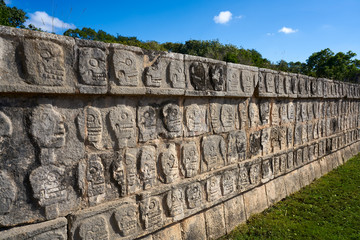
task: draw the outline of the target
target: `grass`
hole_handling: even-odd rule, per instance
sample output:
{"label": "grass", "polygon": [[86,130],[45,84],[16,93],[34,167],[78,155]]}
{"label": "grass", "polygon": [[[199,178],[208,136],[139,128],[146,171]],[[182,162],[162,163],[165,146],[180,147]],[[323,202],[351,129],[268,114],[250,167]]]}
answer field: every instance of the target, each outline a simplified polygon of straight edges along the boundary
{"label": "grass", "polygon": [[296,193],[288,197],[262,213],[255,215],[248,220],[247,224],[243,224],[239,226],[228,235],[221,238],[222,240],[229,239],[317,239],[360,239],[360,153],[343,165]]}

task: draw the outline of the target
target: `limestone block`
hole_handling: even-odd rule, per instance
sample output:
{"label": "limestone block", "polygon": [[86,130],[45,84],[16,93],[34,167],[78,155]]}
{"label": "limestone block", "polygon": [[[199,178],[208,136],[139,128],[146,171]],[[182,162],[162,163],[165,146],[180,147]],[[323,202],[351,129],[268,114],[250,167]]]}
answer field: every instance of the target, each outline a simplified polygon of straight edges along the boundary
{"label": "limestone block", "polygon": [[143,49],[136,47],[130,46],[126,46],[119,44],[110,44],[110,51],[112,57],[109,64],[111,72],[110,83],[110,93],[115,94],[145,94],[146,90],[142,78],[145,67],[152,64],[154,59],[151,59],[152,61],[145,57]]}
{"label": "limestone block", "polygon": [[259,87],[259,96],[264,97],[276,97],[277,95],[276,91],[275,90],[275,79],[277,78],[277,74],[278,74],[276,71],[267,69],[258,69],[260,70]]}
{"label": "limestone block", "polygon": [[67,239],[67,218],[59,218],[57,219],[41,223],[29,225],[28,226],[16,227],[9,230],[1,231],[1,239],[6,240],[14,240],[37,239]]}
{"label": "limestone block", "polygon": [[202,166],[202,171],[209,171],[220,168],[220,167],[225,165],[226,159],[226,147],[225,142],[222,136],[216,135],[212,135],[210,136],[203,136],[202,141],[203,159]]}
{"label": "limestone block", "polygon": [[173,189],[169,192],[168,193],[166,197],[166,201],[167,207],[169,211],[169,215],[174,218],[172,219],[175,221],[177,221],[183,219],[184,215],[185,198],[185,194],[183,190],[180,188],[176,188],[174,189]]}
{"label": "limestone block", "polygon": [[[249,149],[250,157],[254,157],[258,156],[261,152],[261,147],[262,139],[266,139],[265,137],[262,137],[262,131],[258,131],[251,133],[249,139]],[[266,142],[265,140],[263,141]]]}
{"label": "limestone block", "polygon": [[176,146],[174,143],[170,143],[164,148],[163,148],[161,153],[160,154],[160,159],[161,169],[164,176],[163,182],[168,183],[166,184],[172,183],[176,181],[180,178],[179,171],[180,173],[179,167],[179,163]]}
{"label": "limestone block", "polygon": [[279,177],[269,182],[265,185],[268,204],[270,206],[281,200],[287,196],[287,194],[285,186],[284,177]]}
{"label": "limestone block", "polygon": [[221,196],[222,194],[220,186],[220,181],[222,181],[221,176],[213,175],[215,176],[211,176],[206,182],[206,189],[207,201],[211,202],[214,201],[218,200]]}
{"label": "limestone block", "polygon": [[287,194],[290,195],[300,190],[301,187],[299,177],[298,170],[296,170],[289,173],[284,176],[284,180]]}
{"label": "limestone block", "polygon": [[200,154],[198,148],[198,147],[195,142],[188,142],[182,144],[181,149],[182,158],[181,159],[181,169],[182,173],[186,178],[190,178],[196,176],[200,167]]}
{"label": "limestone block", "polygon": [[139,141],[142,142],[146,142],[150,140],[156,139],[158,136],[157,126],[158,124],[158,119],[159,119],[157,110],[155,107],[148,105],[144,106],[139,106],[137,112],[137,124],[139,131]]}
{"label": "limestone block", "polygon": [[183,130],[183,114],[182,110],[178,104],[174,103],[167,103],[167,104],[163,106],[161,112],[162,114],[162,118],[164,126],[164,130],[161,134],[163,137],[168,138],[174,138],[182,136]]}
{"label": "limestone block", "polygon": [[324,175],[328,173],[330,171],[327,164],[327,160],[326,157],[324,157],[319,160],[319,161],[321,169],[321,174]]}
{"label": "limestone block", "polygon": [[180,224],[175,224],[175,225],[168,227],[152,235],[153,240],[176,240],[181,239],[181,231]]}
{"label": "limestone block", "polygon": [[319,161],[314,161],[312,164],[311,162],[314,173],[315,179],[319,179],[322,175],[321,168]]}
{"label": "limestone block", "polygon": [[302,188],[310,184],[311,182],[311,180],[309,176],[310,174],[310,170],[308,166],[309,165],[306,165],[298,169],[299,178],[300,182],[300,187]]}
{"label": "limestone block", "polygon": [[202,212],[183,220],[181,223],[181,227],[183,232],[183,239],[186,240],[200,240],[207,239],[206,230],[205,218],[203,213]]}
{"label": "limestone block", "polygon": [[227,76],[226,63],[222,61],[187,55],[185,55],[185,69],[186,83],[187,89],[185,95],[193,96],[202,95],[206,95],[225,96],[227,88]]}
{"label": "limestone block", "polygon": [[237,190],[236,187],[237,189],[236,183],[237,185],[236,172],[233,170],[229,170],[224,172],[221,178],[221,187],[222,195],[225,196],[233,193]]}
{"label": "limestone block", "polygon": [[[144,235],[141,225],[142,223],[146,229],[153,229],[159,227],[162,217],[162,208],[159,212],[159,205],[156,204],[157,197],[149,198],[148,196],[141,201],[141,207],[139,212],[139,205],[134,199],[128,198],[124,198],[121,200],[106,203],[79,211],[71,215],[70,218],[71,223],[69,226],[69,231],[68,236],[72,239],[111,239],[118,238],[119,236],[125,239],[133,239],[141,234]],[[152,200],[156,202],[151,207],[152,211],[147,208],[149,203],[153,204]]]}
{"label": "limestone block", "polygon": [[226,229],[226,232],[229,233],[237,226],[242,223],[246,223],[246,218],[244,204],[243,195],[239,195],[239,196],[233,198],[225,202],[224,203],[224,213]]}
{"label": "limestone block", "polygon": [[247,219],[249,219],[251,215],[262,212],[264,210],[268,207],[268,203],[266,194],[265,185],[262,185],[262,186],[255,188],[252,190],[245,193],[244,194],[244,203],[246,215]]}
{"label": "limestone block", "polygon": [[[208,103],[206,100],[202,99],[186,99],[184,105],[184,114],[185,118],[184,125],[184,133],[185,137],[196,136],[209,132],[209,126],[208,115],[209,117],[208,108]],[[233,120],[229,119],[228,121],[232,122]],[[230,116],[234,117],[234,113]],[[224,125],[228,126],[228,124]]]}
{"label": "limestone block", "polygon": [[126,147],[136,147],[136,138],[137,134],[136,127],[136,116],[135,109],[131,106],[124,105],[120,105],[113,108],[109,113],[109,117],[111,125],[111,129],[116,137],[116,144],[118,149],[122,149]]}
{"label": "limestone block", "polygon": [[298,81],[298,97],[301,98],[305,98],[309,96],[310,94],[310,81],[308,76],[303,75],[299,74]]}
{"label": "limestone block", "polygon": [[259,105],[259,109],[261,121],[262,125],[265,125],[270,124],[270,110],[271,104],[270,106],[270,101],[266,99],[267,100],[262,100]]}
{"label": "limestone block", "polygon": [[284,152],[285,153],[276,154],[273,158],[273,173],[275,177],[276,177],[285,173],[286,172],[288,157],[288,153]]}
{"label": "limestone block", "polygon": [[243,130],[239,131],[234,131],[229,133],[228,138],[228,154],[227,159],[229,164],[234,163],[245,160],[247,157],[246,153],[247,149],[247,143],[246,132]]}
{"label": "limestone block", "polygon": [[[256,128],[260,123],[260,116],[259,107],[257,103],[252,101],[253,102],[249,102],[249,107],[248,111],[249,119],[249,127],[252,128]],[[265,116],[264,117],[265,119]]]}
{"label": "limestone block", "polygon": [[271,156],[270,158],[266,158],[262,160],[261,171],[261,175],[262,177],[261,182],[264,183],[268,182],[269,181],[274,178],[273,163],[273,159]]}
{"label": "limestone block", "polygon": [[238,107],[236,103],[228,101],[220,101],[212,100],[210,104],[210,109],[211,125],[215,133],[229,132],[239,128],[239,118]]}
{"label": "limestone block", "polygon": [[220,204],[220,205],[213,207],[208,210],[204,212],[206,223],[206,228],[208,239],[217,239],[222,236],[226,234],[226,229],[224,215],[224,211],[223,204]]}
{"label": "limestone block", "polygon": [[187,206],[190,209],[200,208],[202,206],[203,196],[204,195],[202,190],[203,188],[199,182],[195,182],[187,186],[186,190],[185,190]]}
{"label": "limestone block", "polygon": [[237,64],[227,63],[227,91],[228,95],[233,96],[237,96],[250,97],[253,95],[255,87],[258,83],[258,68]]}

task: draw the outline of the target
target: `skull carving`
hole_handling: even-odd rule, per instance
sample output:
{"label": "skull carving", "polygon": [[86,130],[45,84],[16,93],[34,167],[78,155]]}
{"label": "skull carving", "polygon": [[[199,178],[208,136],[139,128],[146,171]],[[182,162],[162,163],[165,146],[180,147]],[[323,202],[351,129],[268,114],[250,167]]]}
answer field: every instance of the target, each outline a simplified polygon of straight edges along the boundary
{"label": "skull carving", "polygon": [[200,159],[196,144],[193,142],[189,143],[187,143],[183,144],[182,149],[182,166],[184,170],[184,174],[186,178],[192,177],[196,175],[199,168],[199,161]]}
{"label": "skull carving", "polygon": [[157,116],[155,108],[150,106],[145,106],[143,107],[139,107],[138,112],[138,126],[140,131],[139,138],[140,141],[145,142],[149,140],[154,139],[157,137],[157,133],[156,129],[157,125]]}
{"label": "skull carving", "polygon": [[91,197],[103,194],[105,193],[105,184],[104,167],[102,163],[100,158],[96,155],[92,154],[89,158],[87,173],[88,191],[88,196]]}
{"label": "skull carving", "polygon": [[111,110],[109,114],[111,125],[112,128],[115,133],[116,137],[118,141],[118,146],[119,148],[123,148],[127,146],[131,147],[135,146],[136,142],[135,141],[135,130],[136,126],[135,115],[130,107],[124,106],[120,106],[116,108]]}
{"label": "skull carving", "polygon": [[185,88],[185,77],[183,63],[179,62],[175,61],[177,62],[171,62],[169,65],[169,75],[170,81],[172,88],[176,88],[183,89]]}
{"label": "skull carving", "polygon": [[99,148],[102,140],[102,133],[103,129],[102,118],[101,114],[99,110],[91,106],[86,108],[86,123],[87,129],[86,127],[87,133],[87,139],[89,143],[98,148]]}
{"label": "skull carving", "polygon": [[34,109],[31,118],[31,124],[30,131],[36,142],[40,148],[61,148],[65,143],[65,137],[64,116],[54,110],[54,108],[50,105],[41,105]]}
{"label": "skull carving", "polygon": [[116,209],[114,216],[116,220],[117,225],[120,231],[120,235],[124,237],[127,236],[132,235],[138,231],[138,223],[137,219],[138,209],[137,205],[135,204],[128,203]]}
{"label": "skull carving", "polygon": [[151,146],[144,146],[142,149],[140,159],[140,170],[144,188],[145,190],[150,188],[154,186],[156,179],[156,172],[155,147]]}
{"label": "skull carving", "polygon": [[106,55],[104,51],[100,49],[96,48],[81,48],[79,55],[79,70],[83,84],[89,85],[100,86],[107,86],[107,80],[106,73],[107,69],[106,62]]}
{"label": "skull carving", "polygon": [[145,83],[147,87],[160,87],[161,85],[162,77],[161,75],[163,70],[159,62],[155,62],[153,65],[145,69]]}
{"label": "skull carving", "polygon": [[221,195],[220,190],[220,178],[217,176],[212,176],[207,180],[206,184],[207,200],[209,201],[213,201],[219,199]]}
{"label": "skull carving", "polygon": [[174,220],[178,220],[184,217],[184,194],[182,190],[180,189],[174,189],[168,193],[167,196],[166,200],[167,206],[169,210],[170,214],[170,216],[174,217]]}
{"label": "skull carving", "polygon": [[190,79],[191,83],[195,90],[206,90],[206,82],[205,69],[202,63],[196,62],[195,62],[191,64],[190,69]]}
{"label": "skull carving", "polygon": [[28,77],[27,81],[32,84],[40,85],[53,86],[60,86],[64,84],[65,78],[64,56],[63,49],[57,44],[49,42],[33,40],[28,40],[24,42],[25,64]]}
{"label": "skull carving", "polygon": [[213,87],[215,91],[221,91],[225,90],[225,83],[223,73],[223,68],[219,66],[212,66],[210,69],[210,79]]}
{"label": "skull carving", "polygon": [[162,153],[160,157],[161,161],[162,170],[165,175],[165,182],[167,183],[171,183],[178,179],[179,178],[178,161],[176,148],[175,144],[169,144],[168,148]]}
{"label": "skull carving", "polygon": [[125,50],[116,50],[114,53],[113,59],[115,72],[115,75],[118,81],[120,86],[137,86],[139,81],[138,61],[133,53]]}
{"label": "skull carving", "polygon": [[79,229],[79,235],[81,240],[109,240],[109,232],[107,223],[104,216],[97,216],[85,220],[80,226]]}
{"label": "skull carving", "polygon": [[182,122],[181,124],[182,114],[179,106],[174,104],[168,103],[170,104],[165,105],[162,112],[164,117],[163,119],[166,129],[170,132],[181,132],[182,130]]}
{"label": "skull carving", "polygon": [[141,214],[145,227],[145,229],[151,229],[155,227],[161,227],[163,223],[163,217],[162,215],[163,213],[159,199],[155,197],[151,197],[144,200],[141,206]]}
{"label": "skull carving", "polygon": [[221,116],[220,114],[221,122],[225,132],[229,131],[233,129],[235,124],[235,113],[234,108],[230,105],[223,105],[221,109]]}

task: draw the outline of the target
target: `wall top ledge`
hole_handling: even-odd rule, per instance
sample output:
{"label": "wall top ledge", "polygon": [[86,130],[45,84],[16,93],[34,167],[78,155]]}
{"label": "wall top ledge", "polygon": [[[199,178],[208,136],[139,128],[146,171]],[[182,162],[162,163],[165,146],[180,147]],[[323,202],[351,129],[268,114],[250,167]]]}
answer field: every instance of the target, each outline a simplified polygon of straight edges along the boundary
{"label": "wall top ledge", "polygon": [[125,95],[182,96],[235,97],[250,97],[254,95],[258,97],[283,98],[345,98],[358,99],[360,95],[360,85],[326,79],[309,77],[304,75],[277,71],[232,63],[201,57],[168,52],[146,50],[141,48],[114,43],[106,43],[87,40],[75,39],[70,37],[29,30],[0,26],[0,92],[5,93],[67,94]]}

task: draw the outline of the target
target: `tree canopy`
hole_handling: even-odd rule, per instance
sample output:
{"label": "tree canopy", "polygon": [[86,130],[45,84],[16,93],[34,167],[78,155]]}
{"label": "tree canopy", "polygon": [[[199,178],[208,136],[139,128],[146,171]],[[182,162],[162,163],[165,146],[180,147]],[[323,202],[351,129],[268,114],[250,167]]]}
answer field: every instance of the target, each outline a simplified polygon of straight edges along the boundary
{"label": "tree canopy", "polygon": [[4,0],[0,0],[0,25],[8,26],[13,27],[18,27],[23,28],[25,27],[24,24],[27,18],[26,13],[22,10],[15,7],[9,7],[5,4]]}

